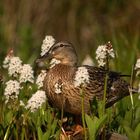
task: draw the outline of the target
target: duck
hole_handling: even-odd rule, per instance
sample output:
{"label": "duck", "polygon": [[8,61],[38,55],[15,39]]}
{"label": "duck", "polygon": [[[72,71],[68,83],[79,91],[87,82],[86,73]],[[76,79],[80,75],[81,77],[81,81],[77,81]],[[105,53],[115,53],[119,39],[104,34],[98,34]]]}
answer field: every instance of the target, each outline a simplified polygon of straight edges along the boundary
{"label": "duck", "polygon": [[43,89],[45,90],[49,103],[55,108],[62,109],[66,112],[77,115],[80,115],[82,111],[82,100],[83,98],[84,112],[88,114],[91,112],[91,102],[96,98],[97,101],[101,101],[104,97],[105,83],[106,76],[107,77],[106,88],[106,99],[105,104],[106,108],[110,107],[115,103],[124,97],[129,95],[129,84],[123,79],[121,74],[117,72],[107,70],[103,67],[100,67],[84,65],[79,66],[78,63],[78,57],[74,47],[72,43],[65,41],[62,41],[55,43],[44,55],[37,59],[37,62],[39,62],[51,60],[55,60],[57,63],[53,64],[47,71],[47,72],[46,76],[44,80]]}

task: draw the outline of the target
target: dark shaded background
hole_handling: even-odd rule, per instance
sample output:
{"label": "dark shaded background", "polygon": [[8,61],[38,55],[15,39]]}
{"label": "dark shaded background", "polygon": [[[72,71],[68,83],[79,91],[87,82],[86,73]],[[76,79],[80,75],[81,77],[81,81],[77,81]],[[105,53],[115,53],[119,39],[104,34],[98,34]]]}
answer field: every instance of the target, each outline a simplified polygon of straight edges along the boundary
{"label": "dark shaded background", "polygon": [[[76,48],[81,59],[88,53],[93,56],[94,55],[94,51],[98,45],[106,42],[109,40],[115,42],[115,39],[123,42],[126,49],[132,49],[135,38],[139,43],[140,25],[140,0],[100,0],[72,0],[33,0],[1,0],[0,3],[0,63],[4,57],[6,53],[8,48],[13,47],[15,50],[17,55],[21,57],[25,62],[32,63],[35,58],[39,55],[40,47],[45,36],[46,35],[52,35],[58,40],[67,40],[73,43]],[[136,54],[139,55],[139,53]]]}

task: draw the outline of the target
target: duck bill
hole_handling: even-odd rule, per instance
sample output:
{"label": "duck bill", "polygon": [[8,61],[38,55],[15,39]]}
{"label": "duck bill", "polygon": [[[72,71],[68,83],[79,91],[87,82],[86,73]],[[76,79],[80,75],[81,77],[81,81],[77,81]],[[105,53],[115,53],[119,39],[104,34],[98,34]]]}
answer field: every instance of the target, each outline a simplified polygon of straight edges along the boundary
{"label": "duck bill", "polygon": [[42,56],[37,59],[36,58],[36,63],[45,62],[43,61],[48,60],[52,59],[52,55],[50,53],[46,53],[46,54]]}

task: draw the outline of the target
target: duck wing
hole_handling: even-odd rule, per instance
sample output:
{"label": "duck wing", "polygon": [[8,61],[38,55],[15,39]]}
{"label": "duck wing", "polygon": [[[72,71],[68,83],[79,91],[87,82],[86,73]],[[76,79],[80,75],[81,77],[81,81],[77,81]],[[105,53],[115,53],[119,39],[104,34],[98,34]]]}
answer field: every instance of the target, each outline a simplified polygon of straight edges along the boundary
{"label": "duck wing", "polygon": [[128,95],[129,95],[129,88],[128,90],[129,85],[126,81],[122,79],[122,76],[125,76],[120,74],[122,73],[118,73],[113,71],[107,71],[103,68],[94,67],[90,66],[84,66],[87,68],[89,75],[89,82],[85,88],[87,94],[89,94],[91,96],[95,95],[97,99],[102,100],[103,98],[104,91],[105,89],[104,84],[105,86],[105,77],[107,76],[106,99],[106,107],[109,107],[122,98]]}

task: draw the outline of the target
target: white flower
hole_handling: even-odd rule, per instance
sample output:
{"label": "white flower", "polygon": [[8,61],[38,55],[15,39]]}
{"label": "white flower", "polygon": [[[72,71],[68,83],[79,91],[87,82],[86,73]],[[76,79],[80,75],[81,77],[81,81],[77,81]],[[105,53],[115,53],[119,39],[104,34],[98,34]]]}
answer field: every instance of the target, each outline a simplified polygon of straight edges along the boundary
{"label": "white flower", "polygon": [[16,77],[20,72],[22,64],[22,62],[19,57],[10,57],[10,61],[9,59],[8,61],[9,58],[7,57],[7,62],[8,62],[9,60],[9,64],[7,63],[8,71],[8,73],[11,77],[12,76]]}
{"label": "white flower", "polygon": [[[138,85],[138,93],[140,94],[140,82]],[[139,101],[140,99],[140,95],[138,97]]]}
{"label": "white flower", "polygon": [[7,55],[4,60],[3,63],[3,68],[5,68],[5,69],[9,67],[9,63],[11,58],[9,55]]}
{"label": "white flower", "polygon": [[20,75],[19,79],[20,83],[27,82],[27,81],[33,83],[34,81],[33,71],[31,66],[28,64],[24,64],[21,68]]}
{"label": "white flower", "polygon": [[107,45],[102,45],[98,46],[97,50],[96,51],[96,59],[99,65],[100,66],[104,66],[106,63],[106,59],[107,57],[112,58],[116,57],[115,56],[115,54],[111,44],[110,43],[109,41]]}
{"label": "white flower", "polygon": [[20,101],[20,106],[25,106],[24,102],[21,100]]}
{"label": "white flower", "polygon": [[63,83],[61,83],[57,82],[57,84],[56,82],[54,86],[55,88],[55,92],[56,94],[60,94],[62,91],[62,87]]}
{"label": "white flower", "polygon": [[55,65],[60,63],[61,61],[54,58],[53,58],[50,63],[50,68],[53,68]]}
{"label": "white flower", "polygon": [[38,87],[38,89],[42,87],[43,87],[43,83],[44,79],[46,76],[47,75],[46,70],[42,70],[40,74],[38,76],[36,80],[36,83]]}
{"label": "white flower", "polygon": [[89,75],[88,71],[86,67],[79,67],[77,71],[76,72],[74,81],[74,85],[75,87],[80,86],[86,83],[89,83]]}
{"label": "white flower", "polygon": [[28,109],[30,109],[31,112],[35,112],[36,110],[42,106],[42,104],[46,102],[46,96],[45,91],[39,90],[34,94],[33,94],[31,98],[29,99],[25,108]]}
{"label": "white flower", "polygon": [[8,52],[6,57],[5,58],[3,62],[3,68],[5,68],[5,69],[9,67],[10,60],[14,55],[13,56],[14,53],[13,48],[10,48]]}
{"label": "white flower", "polygon": [[109,49],[107,49],[108,54],[110,57],[111,58],[115,58],[115,54],[113,48]]}
{"label": "white flower", "polygon": [[41,56],[42,56],[49,51],[49,50],[53,45],[55,43],[55,39],[51,36],[46,36],[44,40],[43,39],[43,43],[41,47]]}
{"label": "white flower", "polygon": [[98,61],[98,65],[101,66],[105,66],[106,63],[104,59],[99,59]]}
{"label": "white flower", "polygon": [[106,58],[106,45],[99,45],[96,51],[96,59],[101,59],[102,57],[102,59]]}
{"label": "white flower", "polygon": [[138,93],[140,93],[140,82],[138,85]]}
{"label": "white flower", "polygon": [[140,58],[138,59],[137,60],[137,61],[135,65],[135,70],[140,69]]}
{"label": "white flower", "polygon": [[139,101],[140,99],[140,94],[138,97]]}
{"label": "white flower", "polygon": [[92,59],[89,55],[86,55],[85,59],[83,60],[82,65],[85,65],[94,66],[94,63]]}
{"label": "white flower", "polygon": [[19,94],[20,86],[19,82],[15,80],[8,80],[10,81],[6,82],[6,86],[4,92],[4,94],[6,98],[6,104],[9,100],[10,99],[17,99]]}
{"label": "white flower", "polygon": [[136,75],[136,76],[140,75],[140,58],[138,59],[137,60],[135,65]]}

